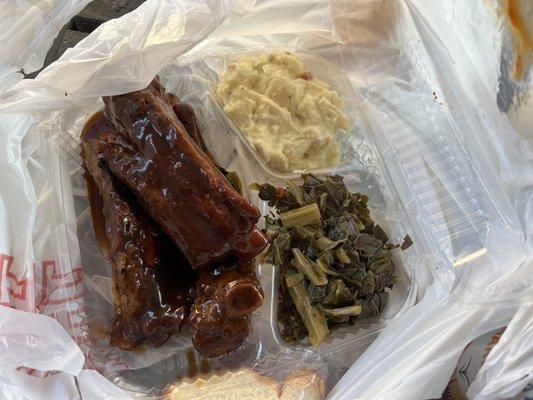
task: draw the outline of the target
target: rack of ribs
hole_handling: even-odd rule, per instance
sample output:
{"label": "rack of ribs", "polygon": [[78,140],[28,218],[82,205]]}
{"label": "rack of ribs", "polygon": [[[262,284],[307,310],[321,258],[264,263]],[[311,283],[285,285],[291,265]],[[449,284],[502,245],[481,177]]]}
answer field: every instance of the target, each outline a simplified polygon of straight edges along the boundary
{"label": "rack of ribs", "polygon": [[[187,317],[192,300],[193,279],[192,272],[187,271],[188,265],[173,244],[164,246],[165,236],[149,218],[126,188],[111,175],[99,150],[103,135],[114,130],[101,112],[94,115],[87,123],[82,134],[84,168],[96,237],[100,245],[113,265],[113,282],[115,317],[111,327],[110,338],[111,344],[126,350],[131,350],[147,340],[158,346],[164,343],[171,335],[179,332]],[[174,273],[178,266],[184,272],[180,274]]]}
{"label": "rack of ribs", "polygon": [[259,211],[250,202],[235,191],[210,158],[194,141],[176,115],[157,78],[146,89],[118,96],[104,97],[106,116],[120,134],[110,138],[102,151],[112,173],[133,192],[151,217],[174,241],[194,268],[210,265],[234,257],[244,262],[250,261],[263,250],[267,243],[266,238],[255,226],[260,216]]}
{"label": "rack of ribs", "polygon": [[[169,93],[156,78],[146,90],[105,98],[105,113],[99,112],[86,125],[82,134],[84,162],[95,231],[99,243],[113,264],[116,315],[111,334],[111,344],[126,349],[134,348],[147,339],[157,346],[166,341],[171,334],[178,333],[185,320],[190,322],[194,347],[205,357],[214,357],[228,353],[241,345],[250,332],[251,313],[262,305],[263,295],[250,260],[266,247],[266,238],[254,227],[260,214],[256,208],[233,189],[217,165],[205,145],[192,108]],[[158,304],[157,293],[161,294]]]}

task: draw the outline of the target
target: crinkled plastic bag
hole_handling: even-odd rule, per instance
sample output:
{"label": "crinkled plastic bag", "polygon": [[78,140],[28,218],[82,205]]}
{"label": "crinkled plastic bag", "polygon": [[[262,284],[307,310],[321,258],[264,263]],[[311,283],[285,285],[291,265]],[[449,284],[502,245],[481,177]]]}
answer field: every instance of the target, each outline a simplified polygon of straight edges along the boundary
{"label": "crinkled plastic bag", "polygon": [[499,341],[489,354],[473,382],[468,389],[467,397],[477,400],[493,400],[505,398],[514,398],[529,385],[533,384],[533,308],[530,304],[519,309],[505,330]]}
{"label": "crinkled plastic bag", "polygon": [[[4,348],[2,370],[13,375],[13,382],[32,382],[19,377],[19,368],[31,375],[49,376],[52,371],[61,371],[74,375],[79,374],[84,362],[84,355],[79,349],[87,340],[87,318],[83,302],[84,284],[77,235],[74,196],[69,178],[63,175],[62,162],[58,157],[57,132],[53,128],[60,110],[68,120],[69,110],[95,107],[96,99],[66,94],[64,89],[44,81],[43,76],[56,76],[47,70],[36,80],[25,80],[5,93],[1,122],[3,152],[0,156],[2,165],[0,195],[1,199],[0,218],[4,223],[0,235],[0,308],[3,314],[1,332]],[[140,54],[153,62],[163,65],[178,54],[186,51],[220,24],[223,15],[220,7],[209,8],[208,3],[181,1],[149,1],[122,20],[115,20],[96,30],[84,43],[89,47],[98,47],[83,65],[79,63],[72,71],[70,63],[58,75],[86,77],[87,88],[91,82],[103,83],[94,72],[94,64],[112,66],[107,58],[120,57],[120,75],[126,79],[128,65],[133,73],[140,67],[139,62],[148,63]],[[130,73],[128,82],[142,88],[147,77],[133,78]],[[125,26],[135,26],[137,35],[129,42],[129,29]],[[99,48],[99,34],[112,38]],[[35,108],[22,104],[30,98],[35,99]],[[65,65],[59,60],[51,69]],[[71,49],[63,58],[70,58],[69,54],[77,51]],[[71,376],[65,382],[74,382]],[[85,353],[85,366],[89,364]],[[68,88],[72,94],[76,88]]]}
{"label": "crinkled plastic bag", "polygon": [[[248,353],[233,357],[230,363],[284,370],[311,363],[330,376],[329,387],[357,360],[331,392],[331,399],[439,397],[465,344],[484,332],[507,324],[518,307],[531,300],[530,214],[521,212],[533,204],[526,186],[532,186],[531,141],[518,135],[488,96],[477,97],[478,105],[462,85],[466,75],[481,96],[490,90],[478,84],[468,60],[461,60],[462,71],[457,71],[429,22],[436,9],[414,1],[299,1],[222,2],[215,9],[197,1],[149,1],[134,12],[103,25],[40,74],[36,81],[22,81],[0,97],[0,136],[5,153],[0,155],[1,216],[8,223],[0,238],[5,273],[0,282],[1,301],[5,305],[54,317],[72,336],[85,354],[85,369],[79,374],[79,350],[60,334],[67,353],[58,353],[58,366],[48,368],[19,354],[32,354],[33,338],[24,332],[22,342],[8,342],[6,351],[16,361],[7,368],[22,366],[42,371],[52,369],[75,374],[83,397],[94,398],[142,395],[123,389],[153,390],[146,382],[184,368],[179,357],[167,361],[168,353],[186,351],[187,337],[174,338],[161,349],[154,349],[139,357],[112,350],[101,337],[96,348],[88,328],[94,316],[111,315],[109,274],[94,247],[88,246],[91,228],[76,151],[84,119],[101,106],[99,97],[142,89],[159,71],[168,88],[199,107],[209,143],[210,132],[225,120],[209,96],[211,86],[231,58],[240,54],[284,48],[310,56],[316,70],[338,81],[336,85],[350,90],[357,128],[349,147],[354,150],[351,171],[358,187],[374,192],[378,211],[398,240],[409,231],[416,244],[405,254],[405,288],[396,290],[392,304],[398,304],[389,317],[364,330],[340,330],[320,350],[291,351],[265,327],[275,315],[264,309],[257,315]],[[250,150],[234,136],[227,136],[228,145],[213,147],[218,159],[242,172],[256,168],[250,158],[232,157]],[[24,313],[39,342],[43,340],[34,315]],[[266,265],[260,269],[263,285],[275,281]],[[88,273],[88,264],[102,266],[102,274]],[[124,389],[115,386],[91,368],[96,368]],[[275,308],[275,301],[270,297],[265,308]],[[227,12],[231,19],[216,28]],[[254,356],[255,348],[267,352]]]}
{"label": "crinkled plastic bag", "polygon": [[[463,283],[466,290],[459,297],[438,295],[440,286],[434,284],[419,304],[387,328],[337,385],[332,394],[333,399],[371,398],[389,399],[438,398],[462,351],[469,341],[486,332],[505,325],[516,326],[489,359],[469,391],[470,398],[509,398],[528,383],[533,363],[530,324],[531,317],[521,317],[523,310],[518,312],[511,299],[515,297],[519,303],[531,304],[532,297],[529,290],[513,292],[512,287],[531,285],[532,257],[531,219],[533,171],[533,144],[531,140],[531,123],[524,125],[516,115],[531,116],[531,77],[526,70],[520,79],[514,80],[512,69],[516,56],[513,46],[513,31],[507,13],[507,2],[476,2],[444,1],[437,7],[431,3],[407,0],[401,8],[406,26],[410,26],[411,41],[432,83],[435,101],[447,109],[454,123],[464,128],[457,130],[477,172],[482,176],[493,173],[502,186],[499,193],[491,192],[497,202],[512,203],[519,225],[523,226],[525,250],[512,264],[517,268],[507,274],[508,263],[500,261],[501,272],[486,277],[502,283],[501,302],[489,293],[476,292],[473,303],[489,302],[486,306],[464,302],[464,294],[471,292],[468,286],[476,281],[473,274]],[[523,18],[532,18],[526,2],[522,2]],[[479,274],[487,273],[485,260],[479,267]],[[503,354],[508,355],[504,363],[498,361]],[[494,248],[505,249],[506,245],[502,242]],[[494,380],[486,379],[489,368]]]}
{"label": "crinkled plastic bag", "polygon": [[42,67],[45,55],[59,31],[71,18],[85,7],[92,0],[7,0],[0,3],[0,92],[23,78],[22,72],[27,74],[36,71]]}

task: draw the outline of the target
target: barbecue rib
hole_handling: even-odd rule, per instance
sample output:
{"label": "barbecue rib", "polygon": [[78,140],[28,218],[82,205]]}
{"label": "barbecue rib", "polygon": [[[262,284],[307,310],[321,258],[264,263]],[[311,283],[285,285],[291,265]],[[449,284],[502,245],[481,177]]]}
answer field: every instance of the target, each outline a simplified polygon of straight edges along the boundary
{"label": "barbecue rib", "polygon": [[[131,194],[110,173],[100,153],[102,137],[114,130],[101,112],[96,114],[87,122],[82,134],[84,167],[96,236],[99,243],[113,265],[113,280],[115,316],[110,333],[111,344],[126,350],[132,350],[147,339],[157,346],[164,343],[173,333],[178,333],[187,316],[192,299],[192,273],[187,271],[187,262],[173,245],[164,245],[165,240],[169,241],[148,217]],[[176,274],[176,263],[180,266],[180,275]]]}
{"label": "barbecue rib", "polygon": [[[267,239],[254,227],[260,212],[233,189],[215,164],[204,143],[192,108],[168,92],[156,78],[146,90],[105,99],[107,119],[101,111],[87,122],[82,135],[84,163],[96,237],[114,266],[115,316],[111,334],[111,344],[126,349],[133,349],[147,339],[158,346],[179,331],[186,317],[191,324],[194,346],[204,357],[215,357],[229,352],[240,346],[249,334],[252,313],[262,304],[263,294],[252,266],[247,262],[264,248]],[[194,296],[192,275],[196,275],[196,300]],[[168,236],[155,225],[153,219],[167,232]],[[197,268],[193,273],[187,259]],[[187,258],[175,247],[180,246]]]}
{"label": "barbecue rib", "polygon": [[213,158],[206,146],[198,126],[193,108],[189,105],[178,100],[177,96],[171,93],[165,93],[167,101],[173,109],[175,114],[186,130],[189,135],[209,158],[213,159]]}
{"label": "barbecue rib", "polygon": [[191,309],[189,317],[193,335],[193,344],[197,351],[205,357],[214,357],[222,355],[234,350],[241,345],[249,334],[251,318],[250,314],[261,306],[263,294],[251,264],[235,265],[230,266],[220,266],[216,268],[202,268],[197,270],[198,276],[196,287],[196,299]]}
{"label": "barbecue rib", "polygon": [[112,173],[134,193],[148,213],[177,244],[194,268],[209,265],[234,256],[241,261],[250,261],[268,244],[263,234],[254,226],[261,214],[250,202],[237,193],[213,163],[188,134],[174,112],[161,84],[156,78],[146,89],[119,96],[104,97],[106,115],[121,135],[109,136],[102,151]]}

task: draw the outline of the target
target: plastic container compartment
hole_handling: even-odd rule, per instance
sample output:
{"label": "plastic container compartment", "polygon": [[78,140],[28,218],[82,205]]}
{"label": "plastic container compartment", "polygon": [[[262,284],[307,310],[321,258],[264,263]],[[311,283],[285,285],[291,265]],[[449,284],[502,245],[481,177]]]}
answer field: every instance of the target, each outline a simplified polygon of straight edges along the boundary
{"label": "plastic container compartment", "polygon": [[[268,175],[278,181],[283,182],[289,179],[298,179],[301,172],[311,172],[318,175],[331,173],[334,169],[339,172],[344,171],[348,173],[357,170],[363,170],[363,165],[359,156],[356,152],[352,142],[357,135],[361,136],[361,132],[364,128],[359,113],[356,97],[349,80],[343,71],[335,67],[319,57],[305,52],[300,49],[288,48],[277,48],[276,51],[285,51],[294,54],[303,64],[306,71],[310,71],[313,75],[324,81],[338,92],[344,103],[343,111],[348,115],[349,127],[347,131],[342,130],[336,133],[340,151],[340,159],[336,165],[328,167],[311,169],[304,171],[281,172],[270,167],[259,153],[217,103],[216,107],[220,110],[221,117],[227,120],[227,124],[231,127],[231,131],[238,136],[260,166]],[[226,59],[222,60],[224,68],[228,65],[244,57],[255,56],[265,54],[264,48],[262,51],[243,49],[241,54],[232,54]],[[214,94],[214,85],[218,82],[212,82],[213,86],[210,90],[210,101],[216,101]],[[225,71],[219,71],[219,74],[225,72]]]}

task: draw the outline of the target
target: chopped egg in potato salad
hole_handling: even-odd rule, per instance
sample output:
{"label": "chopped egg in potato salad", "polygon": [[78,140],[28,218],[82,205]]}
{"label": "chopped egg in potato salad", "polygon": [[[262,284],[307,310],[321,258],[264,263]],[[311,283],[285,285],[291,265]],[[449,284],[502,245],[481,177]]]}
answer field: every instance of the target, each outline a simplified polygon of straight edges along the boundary
{"label": "chopped egg in potato salad", "polygon": [[270,54],[247,57],[230,65],[216,87],[216,98],[227,114],[270,167],[279,172],[289,172],[327,167],[339,163],[339,146],[336,139],[338,130],[347,130],[347,117],[342,111],[343,103],[338,94],[326,83],[306,71],[301,61],[289,52],[277,52]]}

